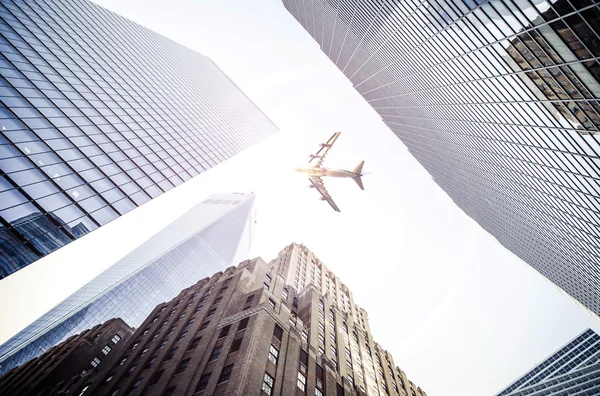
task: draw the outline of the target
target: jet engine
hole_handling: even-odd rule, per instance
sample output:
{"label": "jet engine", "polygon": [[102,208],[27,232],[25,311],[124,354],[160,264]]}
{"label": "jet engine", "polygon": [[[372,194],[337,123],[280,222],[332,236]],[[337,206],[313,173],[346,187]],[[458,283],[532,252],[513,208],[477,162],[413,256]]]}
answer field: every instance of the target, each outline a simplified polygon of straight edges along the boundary
{"label": "jet engine", "polygon": [[315,186],[311,184],[307,185],[308,188],[315,188]]}

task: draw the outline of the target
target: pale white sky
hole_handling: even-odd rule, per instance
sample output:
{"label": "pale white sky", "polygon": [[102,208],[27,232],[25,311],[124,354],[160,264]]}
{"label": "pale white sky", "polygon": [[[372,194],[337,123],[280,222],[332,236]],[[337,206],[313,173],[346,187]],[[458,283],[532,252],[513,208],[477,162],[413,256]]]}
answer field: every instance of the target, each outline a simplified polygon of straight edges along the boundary
{"label": "pale white sky", "polygon": [[[353,290],[355,301],[369,312],[370,323],[375,339],[392,353],[398,365],[431,396],[444,395],[479,396],[495,393],[589,326],[600,332],[600,323],[505,248],[459,210],[386,126],[278,0],[115,0],[95,0],[95,2],[212,58],[280,128],[283,132],[30,266],[0,283],[0,299],[19,292],[16,303],[1,307],[0,316],[13,319],[0,330],[0,343],[46,310],[212,192],[253,191],[258,195],[258,226],[252,254],[268,261],[293,240],[306,244]],[[318,201],[316,191],[306,188],[308,181],[290,168],[306,164],[308,154],[335,131],[343,131],[325,165],[351,169],[362,159],[369,174],[364,178],[365,192],[348,180],[326,180],[326,185],[343,213],[335,213],[327,203]]]}

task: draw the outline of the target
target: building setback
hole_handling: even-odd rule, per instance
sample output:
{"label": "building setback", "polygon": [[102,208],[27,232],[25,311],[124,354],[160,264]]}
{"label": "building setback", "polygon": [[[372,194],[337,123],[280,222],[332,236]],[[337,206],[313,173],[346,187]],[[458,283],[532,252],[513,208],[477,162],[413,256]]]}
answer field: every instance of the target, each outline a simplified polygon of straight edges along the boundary
{"label": "building setback", "polygon": [[231,157],[276,132],[277,128],[210,59],[111,12],[87,0],[8,0],[0,2],[0,280],[38,259]]}
{"label": "building setback", "polygon": [[[204,279],[184,290],[173,300],[158,305],[114,358],[115,365],[103,365],[67,390],[69,395],[79,395],[82,390],[95,395],[136,394],[153,395],[301,395],[381,395],[426,396],[425,392],[408,380],[404,372],[396,366],[391,355],[371,338],[366,312],[354,304],[351,292],[304,245],[292,244],[284,249],[275,260],[268,264],[259,258],[247,261]],[[297,290],[293,285],[297,268],[302,273],[319,273],[323,282],[304,282]]]}
{"label": "building setback", "polygon": [[600,21],[599,3],[580,0],[417,1],[367,0],[282,0],[285,7],[317,42],[322,50],[349,79],[356,89],[460,208],[509,249],[594,313],[600,315]]}
{"label": "building setback", "polygon": [[79,382],[82,376],[116,353],[118,346],[126,342],[135,330],[120,319],[111,319],[106,322],[84,331],[47,350],[40,357],[36,358],[21,366],[12,369],[0,378],[0,393],[6,395],[27,395],[54,394],[60,389],[66,388]]}
{"label": "building setback", "polygon": [[0,374],[17,365],[21,365],[68,337],[112,318],[119,317],[132,326],[137,328],[158,303],[172,298],[199,279],[225,269],[248,256],[255,222],[254,194],[233,194],[213,194],[181,216],[42,316],[0,346]]}
{"label": "building setback", "polygon": [[600,394],[600,336],[589,328],[566,345],[543,361],[498,394],[498,396],[583,396]]}

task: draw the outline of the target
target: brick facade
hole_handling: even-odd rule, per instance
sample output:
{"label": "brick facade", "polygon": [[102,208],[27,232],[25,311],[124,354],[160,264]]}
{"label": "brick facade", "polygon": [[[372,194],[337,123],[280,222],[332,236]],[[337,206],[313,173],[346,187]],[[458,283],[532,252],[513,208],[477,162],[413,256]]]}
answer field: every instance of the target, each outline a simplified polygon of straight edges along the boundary
{"label": "brick facade", "polygon": [[111,358],[118,353],[119,346],[127,342],[135,331],[120,319],[111,319],[106,322],[72,336],[63,342],[49,349],[43,354],[18,367],[13,368],[0,378],[0,394],[7,395],[24,395],[55,394],[59,391],[68,389],[72,386],[77,388],[87,374],[94,371],[94,364],[100,369],[104,365],[111,365]]}
{"label": "brick facade", "polygon": [[[269,394],[273,396],[304,395],[393,395],[426,396],[424,392],[407,379],[405,373],[396,367],[390,354],[372,340],[366,312],[354,303],[351,292],[305,246],[293,244],[285,248],[269,265],[260,258],[245,261],[207,278],[184,290],[173,300],[158,305],[130,339],[122,345],[111,364],[100,367],[91,374],[81,378],[78,385],[64,392],[70,395],[90,394],[97,395],[140,395],[173,396],[189,395],[216,396]],[[295,273],[314,272],[318,269],[320,281],[301,281],[295,286]]]}

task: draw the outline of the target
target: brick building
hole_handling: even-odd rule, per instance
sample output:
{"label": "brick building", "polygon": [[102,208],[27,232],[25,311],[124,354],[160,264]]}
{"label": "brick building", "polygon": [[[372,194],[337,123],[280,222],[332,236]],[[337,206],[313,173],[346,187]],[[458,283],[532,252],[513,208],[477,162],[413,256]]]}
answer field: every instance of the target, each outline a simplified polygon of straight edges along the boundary
{"label": "brick building", "polygon": [[129,340],[135,329],[129,327],[122,319],[110,319],[104,323],[70,337],[63,342],[49,349],[45,353],[21,366],[15,367],[0,378],[0,394],[7,395],[28,395],[55,394],[60,390],[67,390],[72,386],[76,387],[83,382],[87,374],[93,371],[96,367],[100,368],[103,362],[110,364],[110,357],[118,353],[116,348]]}
{"label": "brick building", "polygon": [[381,395],[426,396],[425,392],[408,380],[404,372],[396,366],[391,355],[371,339],[366,311],[355,305],[349,289],[303,245],[291,244],[281,251],[277,258],[268,264],[260,258],[245,261],[207,278],[184,290],[173,300],[158,305],[130,339],[114,356],[113,365],[105,365],[96,372],[81,379],[78,385],[70,390],[69,394],[80,395],[85,388],[85,394],[102,395],[260,395]]}

